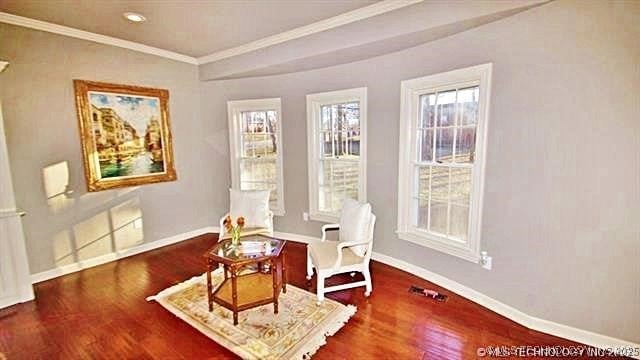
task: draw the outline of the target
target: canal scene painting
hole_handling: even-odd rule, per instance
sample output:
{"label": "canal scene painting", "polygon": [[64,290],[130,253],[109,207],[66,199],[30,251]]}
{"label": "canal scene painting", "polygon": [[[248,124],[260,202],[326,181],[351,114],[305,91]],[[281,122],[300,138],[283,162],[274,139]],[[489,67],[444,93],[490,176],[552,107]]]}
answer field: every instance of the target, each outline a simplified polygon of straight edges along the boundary
{"label": "canal scene painting", "polygon": [[85,171],[89,191],[98,191],[112,188],[175,180],[168,110],[168,90],[75,80],[75,87],[85,164]]}
{"label": "canal scene painting", "polygon": [[96,92],[89,92],[89,98],[91,106],[92,124],[95,144],[99,162],[101,178],[128,176],[164,172],[164,156],[162,150],[162,133],[159,121],[160,117],[159,99],[153,98]]}

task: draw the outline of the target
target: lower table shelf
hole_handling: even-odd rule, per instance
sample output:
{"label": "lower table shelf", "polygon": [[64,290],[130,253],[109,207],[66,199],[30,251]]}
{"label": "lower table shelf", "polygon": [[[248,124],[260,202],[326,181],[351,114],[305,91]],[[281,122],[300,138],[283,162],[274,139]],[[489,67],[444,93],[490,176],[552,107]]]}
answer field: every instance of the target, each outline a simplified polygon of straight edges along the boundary
{"label": "lower table shelf", "polygon": [[[273,284],[273,274],[256,272],[251,274],[243,275],[237,277],[237,299],[238,309],[240,310],[246,307],[252,307],[261,303],[269,303],[273,302],[274,293]],[[232,281],[230,277],[222,283],[213,295],[215,302],[225,302],[228,306],[232,306],[233,301],[232,296]],[[278,290],[281,285],[278,283]]]}

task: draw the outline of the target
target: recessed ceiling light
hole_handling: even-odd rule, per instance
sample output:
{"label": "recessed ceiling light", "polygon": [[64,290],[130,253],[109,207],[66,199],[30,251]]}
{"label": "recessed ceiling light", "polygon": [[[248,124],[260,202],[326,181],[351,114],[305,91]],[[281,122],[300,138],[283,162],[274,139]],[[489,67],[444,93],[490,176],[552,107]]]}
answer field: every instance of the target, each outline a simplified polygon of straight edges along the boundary
{"label": "recessed ceiling light", "polygon": [[126,19],[132,22],[139,23],[143,22],[147,19],[144,16],[138,13],[128,12],[127,12],[122,15],[126,18]]}

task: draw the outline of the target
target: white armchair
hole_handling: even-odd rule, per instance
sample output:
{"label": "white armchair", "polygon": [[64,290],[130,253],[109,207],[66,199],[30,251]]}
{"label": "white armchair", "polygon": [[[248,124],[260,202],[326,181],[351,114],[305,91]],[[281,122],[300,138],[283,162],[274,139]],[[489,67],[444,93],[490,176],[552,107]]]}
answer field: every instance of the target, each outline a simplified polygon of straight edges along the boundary
{"label": "white armchair", "polygon": [[245,191],[230,189],[230,211],[221,217],[219,224],[219,240],[227,239],[231,237],[224,227],[224,219],[228,216],[232,216],[235,223],[237,215],[245,217],[246,225],[241,232],[241,236],[261,234],[269,236],[273,236],[274,232],[273,225],[273,212],[269,210],[269,197],[270,191]]}
{"label": "white armchair", "polygon": [[[373,238],[376,217],[371,211],[370,205],[366,204],[368,211],[363,211],[359,216],[360,220],[355,219],[349,214],[344,213],[347,206],[347,200],[345,202],[341,224],[330,224],[322,226],[322,235],[321,242],[309,244],[307,251],[307,279],[311,280],[315,268],[317,277],[317,303],[323,302],[325,293],[356,287],[365,286],[365,296],[370,296],[372,289],[372,284],[369,266],[372,252]],[[335,286],[325,287],[325,279],[337,274],[360,272],[364,275],[364,280]],[[359,236],[344,236],[345,220],[357,222],[356,227],[361,227],[360,231],[355,232]],[[326,237],[327,231],[340,230],[340,241],[328,241]],[[343,237],[352,237],[344,242]],[[346,226],[353,228],[353,223]],[[362,206],[354,201],[357,206]]]}
{"label": "white armchair", "polygon": [[[268,219],[269,227],[246,227],[242,229],[241,234],[243,236],[254,235],[261,234],[273,237],[274,235],[273,224],[273,220],[274,214],[271,210],[268,213]],[[231,238],[231,234],[227,233],[223,223],[225,218],[232,213],[227,213],[220,218],[219,225],[220,230],[219,233],[219,240]]]}

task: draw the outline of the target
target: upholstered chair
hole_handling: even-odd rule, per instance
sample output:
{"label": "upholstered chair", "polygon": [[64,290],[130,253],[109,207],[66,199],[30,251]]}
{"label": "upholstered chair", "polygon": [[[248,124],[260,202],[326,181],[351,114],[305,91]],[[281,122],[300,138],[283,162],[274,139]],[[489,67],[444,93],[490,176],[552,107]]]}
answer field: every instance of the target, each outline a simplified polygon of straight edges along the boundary
{"label": "upholstered chair", "polygon": [[[339,224],[327,224],[322,227],[322,237],[320,242],[309,244],[307,254],[307,279],[311,280],[314,268],[317,276],[317,300],[320,304],[324,299],[325,293],[356,287],[365,286],[365,296],[369,297],[373,289],[369,267],[372,251],[373,239],[376,217],[371,211],[371,204],[361,204],[354,200],[345,199]],[[334,275],[344,273],[353,273],[360,272],[365,276],[363,281],[353,282],[329,287],[325,287],[325,279]],[[339,230],[339,241],[333,241],[327,240],[327,231]]]}
{"label": "upholstered chair", "polygon": [[219,233],[219,240],[228,239],[231,235],[227,233],[223,223],[226,216],[231,216],[234,222],[242,215],[245,219],[245,226],[241,232],[241,236],[261,234],[269,236],[273,236],[273,212],[269,210],[269,202],[270,190],[242,190],[230,189],[230,211],[221,218],[219,224],[220,228]]}

